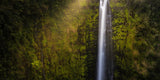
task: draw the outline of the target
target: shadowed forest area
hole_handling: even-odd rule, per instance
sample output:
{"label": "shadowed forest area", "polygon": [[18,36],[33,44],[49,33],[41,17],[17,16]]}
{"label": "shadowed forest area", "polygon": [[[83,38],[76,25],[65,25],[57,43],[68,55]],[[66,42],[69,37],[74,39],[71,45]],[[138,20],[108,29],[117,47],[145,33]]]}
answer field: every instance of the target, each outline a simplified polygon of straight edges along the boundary
{"label": "shadowed forest area", "polygon": [[96,48],[97,43],[98,25],[98,1],[92,0],[89,1],[85,0],[0,0],[0,39],[1,43],[0,48],[0,79],[3,80],[82,80],[91,79],[91,80],[95,78],[96,62],[97,46]]}
{"label": "shadowed forest area", "polygon": [[[97,65],[98,43],[99,9],[99,0],[0,0],[0,80],[96,80],[97,74]],[[112,11],[113,44],[114,64],[114,80],[160,80],[160,14],[160,0],[110,0],[110,8]]]}

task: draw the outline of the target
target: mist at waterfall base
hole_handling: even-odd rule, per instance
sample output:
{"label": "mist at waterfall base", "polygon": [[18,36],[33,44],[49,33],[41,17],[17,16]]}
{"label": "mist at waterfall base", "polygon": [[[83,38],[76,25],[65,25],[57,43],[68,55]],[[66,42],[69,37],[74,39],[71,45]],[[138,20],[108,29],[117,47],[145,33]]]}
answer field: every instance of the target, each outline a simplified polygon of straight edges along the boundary
{"label": "mist at waterfall base", "polygon": [[112,29],[111,25],[112,27],[111,22],[111,11],[109,5],[109,1],[107,0],[100,0],[99,11],[99,35],[98,39],[99,37],[98,44],[98,57],[97,72],[97,80],[113,80],[113,62],[112,47]]}

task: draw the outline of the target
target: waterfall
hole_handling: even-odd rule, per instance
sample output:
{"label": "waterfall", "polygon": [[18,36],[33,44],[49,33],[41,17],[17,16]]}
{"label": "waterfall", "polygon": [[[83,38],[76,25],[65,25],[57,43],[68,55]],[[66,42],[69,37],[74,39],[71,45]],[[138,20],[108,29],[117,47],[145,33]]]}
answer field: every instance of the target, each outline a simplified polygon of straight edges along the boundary
{"label": "waterfall", "polygon": [[112,34],[111,19],[111,11],[109,5],[109,1],[107,0],[100,0],[99,13],[99,33],[98,48],[98,59],[97,74],[97,80],[113,80],[113,63],[112,48]]}

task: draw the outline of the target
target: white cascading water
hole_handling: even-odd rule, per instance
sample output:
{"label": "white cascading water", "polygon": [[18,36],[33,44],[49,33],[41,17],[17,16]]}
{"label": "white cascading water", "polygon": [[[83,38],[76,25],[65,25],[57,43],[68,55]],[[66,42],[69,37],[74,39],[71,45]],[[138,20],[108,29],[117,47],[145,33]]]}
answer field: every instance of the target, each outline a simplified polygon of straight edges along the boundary
{"label": "white cascading water", "polygon": [[100,0],[99,13],[99,34],[98,49],[98,59],[97,74],[97,80],[113,80],[113,64],[112,49],[112,35],[111,20],[111,12],[109,6],[109,1],[107,0]]}

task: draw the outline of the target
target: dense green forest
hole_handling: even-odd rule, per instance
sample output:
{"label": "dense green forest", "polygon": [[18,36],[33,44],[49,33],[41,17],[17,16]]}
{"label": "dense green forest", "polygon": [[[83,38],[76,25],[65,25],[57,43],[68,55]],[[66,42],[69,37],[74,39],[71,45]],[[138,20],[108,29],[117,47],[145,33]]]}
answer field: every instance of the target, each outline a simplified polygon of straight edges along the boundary
{"label": "dense green forest", "polygon": [[[98,32],[99,4],[99,0],[0,0],[0,80],[96,80],[96,73],[98,48]],[[113,36],[112,38],[114,42],[113,48],[114,60],[114,80],[160,80],[160,14],[160,0],[110,0],[110,7],[112,11],[112,20]]]}
{"label": "dense green forest", "polygon": [[113,38],[114,42],[115,66],[114,76],[115,80],[159,80],[160,78],[160,68],[159,70],[160,64],[160,21],[160,14],[159,10],[160,6],[160,1],[158,0],[150,1],[152,0],[111,0],[112,16],[113,34],[114,34]]}

